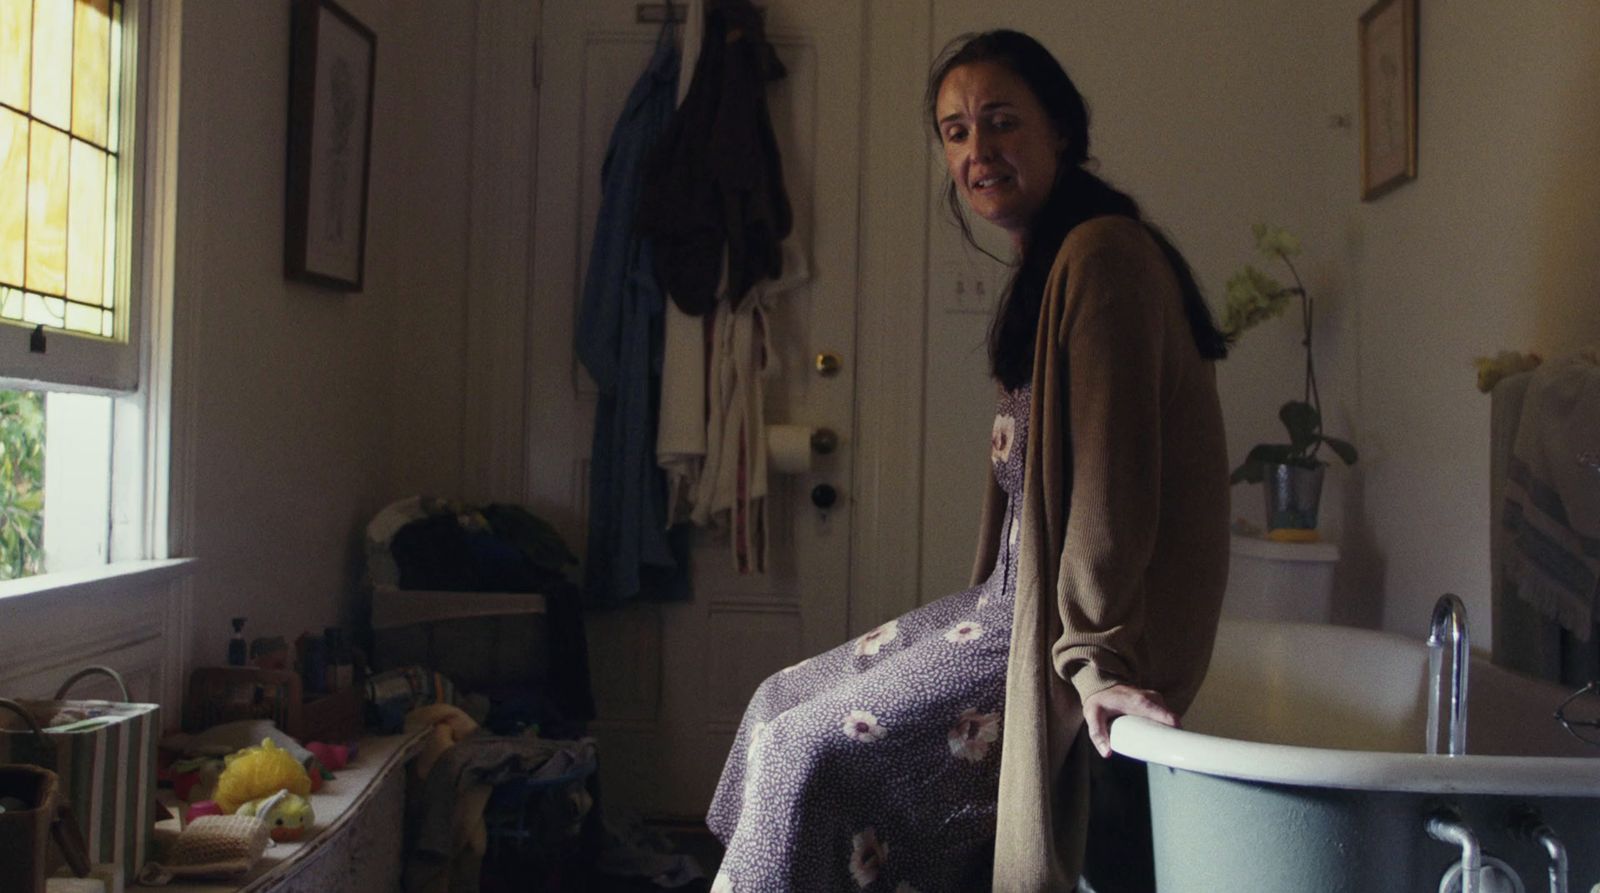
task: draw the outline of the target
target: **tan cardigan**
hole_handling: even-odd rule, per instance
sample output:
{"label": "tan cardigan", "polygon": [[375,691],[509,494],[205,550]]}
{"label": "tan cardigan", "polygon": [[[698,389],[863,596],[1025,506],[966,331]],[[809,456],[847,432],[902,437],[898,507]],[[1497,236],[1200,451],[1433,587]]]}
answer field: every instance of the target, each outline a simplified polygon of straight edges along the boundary
{"label": "tan cardigan", "polygon": [[[1126,217],[1101,217],[1077,226],[1063,242],[1049,277],[1037,335],[1022,507],[1018,577],[1007,679],[994,880],[998,893],[1072,890],[1079,876],[1086,830],[1089,745],[1081,730],[1081,698],[1120,682],[1157,690],[1179,715],[1190,703],[1208,667],[1228,566],[1228,467],[1214,368],[1197,351],[1173,271],[1145,226]],[[991,475],[973,580],[985,579],[995,564],[1006,498]]]}

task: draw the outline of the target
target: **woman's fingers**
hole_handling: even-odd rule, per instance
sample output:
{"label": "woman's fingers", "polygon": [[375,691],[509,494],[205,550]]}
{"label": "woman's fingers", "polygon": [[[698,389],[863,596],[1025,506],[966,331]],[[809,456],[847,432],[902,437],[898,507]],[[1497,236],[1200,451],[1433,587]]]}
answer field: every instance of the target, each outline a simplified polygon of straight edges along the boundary
{"label": "woman's fingers", "polygon": [[1091,741],[1103,757],[1109,757],[1111,752],[1109,732],[1111,721],[1119,716],[1127,715],[1140,716],[1168,726],[1178,727],[1178,718],[1167,708],[1159,692],[1126,685],[1116,685],[1090,696],[1084,702],[1084,717]]}

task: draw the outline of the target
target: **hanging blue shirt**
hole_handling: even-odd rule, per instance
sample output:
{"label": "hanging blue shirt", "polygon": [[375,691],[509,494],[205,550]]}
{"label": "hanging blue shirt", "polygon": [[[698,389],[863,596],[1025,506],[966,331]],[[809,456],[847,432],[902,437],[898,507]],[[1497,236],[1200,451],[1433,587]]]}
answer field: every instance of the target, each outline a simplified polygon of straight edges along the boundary
{"label": "hanging blue shirt", "polygon": [[675,109],[680,55],[669,28],[664,30],[647,69],[633,87],[612,134],[602,169],[602,198],[578,316],[575,352],[599,388],[590,465],[589,525],[585,590],[591,604],[616,604],[636,598],[674,599],[687,597],[687,530],[670,535],[666,528],[666,484],[655,457],[664,335],[664,295],[656,280],[649,238],[638,235],[635,225],[644,162]]}

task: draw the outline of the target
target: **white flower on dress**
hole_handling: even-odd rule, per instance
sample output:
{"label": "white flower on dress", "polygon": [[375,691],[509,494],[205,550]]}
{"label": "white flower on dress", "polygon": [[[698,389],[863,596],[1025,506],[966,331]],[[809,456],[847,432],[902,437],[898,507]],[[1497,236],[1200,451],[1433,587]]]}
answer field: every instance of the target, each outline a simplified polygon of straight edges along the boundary
{"label": "white flower on dress", "polygon": [[734,887],[726,872],[719,871],[710,888],[710,893],[735,893]]}
{"label": "white flower on dress", "polygon": [[984,632],[983,626],[976,621],[964,621],[959,623],[944,634],[946,640],[953,643],[963,643],[973,641],[981,637]]}
{"label": "white flower on dress", "polygon": [[866,710],[853,710],[844,719],[841,729],[844,734],[857,741],[864,743],[873,743],[884,737],[887,733],[887,729],[880,724],[876,716]]}
{"label": "white flower on dress", "polygon": [[981,761],[987,754],[991,746],[999,737],[1000,713],[980,713],[973,707],[963,712],[949,733],[948,742],[952,755],[973,762]]}
{"label": "white flower on dress", "polygon": [[1016,548],[1020,538],[1021,523],[1012,523],[1008,539],[1008,543],[1011,548]]}
{"label": "white flower on dress", "polygon": [[898,620],[892,620],[869,632],[857,640],[854,651],[857,656],[872,656],[878,654],[882,646],[895,639],[898,634]]}
{"label": "white flower on dress", "polygon": [[1001,464],[1007,461],[1010,456],[1015,434],[1015,418],[1008,415],[997,415],[994,422],[991,438],[991,458],[994,463]]}
{"label": "white flower on dress", "polygon": [[886,843],[879,841],[874,828],[869,827],[853,836],[853,850],[850,860],[850,871],[858,886],[864,888],[876,881],[882,866],[888,857],[889,849]]}

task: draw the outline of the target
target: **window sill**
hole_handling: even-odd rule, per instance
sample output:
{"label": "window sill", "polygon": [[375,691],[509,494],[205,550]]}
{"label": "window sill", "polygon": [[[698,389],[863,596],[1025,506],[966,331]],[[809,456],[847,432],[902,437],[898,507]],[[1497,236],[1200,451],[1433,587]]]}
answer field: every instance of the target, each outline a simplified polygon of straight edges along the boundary
{"label": "window sill", "polygon": [[158,585],[179,579],[193,573],[196,562],[194,558],[173,558],[122,562],[71,571],[51,573],[0,582],[0,604],[15,606],[21,603],[111,594],[136,586],[141,587]]}

